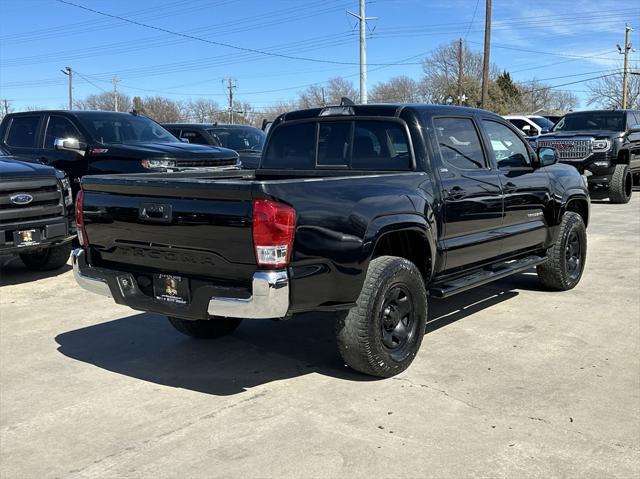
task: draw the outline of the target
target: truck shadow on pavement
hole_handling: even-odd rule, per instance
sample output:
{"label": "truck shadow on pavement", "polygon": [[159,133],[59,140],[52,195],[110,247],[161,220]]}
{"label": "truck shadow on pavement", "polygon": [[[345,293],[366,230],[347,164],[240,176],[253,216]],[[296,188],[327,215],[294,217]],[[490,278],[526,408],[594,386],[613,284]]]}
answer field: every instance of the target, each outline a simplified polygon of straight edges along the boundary
{"label": "truck shadow on pavement", "polygon": [[71,266],[67,264],[60,268],[50,271],[33,271],[26,268],[22,263],[19,258],[10,258],[0,257],[0,287],[10,285],[20,284],[61,275],[71,270]]}
{"label": "truck shadow on pavement", "polygon": [[[352,381],[371,381],[376,379],[353,372],[343,364],[334,343],[334,315],[316,313],[302,316],[290,321],[245,321],[231,336],[211,341],[191,339],[175,331],[164,317],[150,313],[134,315],[60,334],[55,338],[63,355],[120,374],[167,386],[187,389],[213,395],[233,395],[259,385],[314,373]],[[494,283],[448,299],[431,301],[427,334],[480,311],[517,296],[515,289],[539,290],[535,273],[524,273],[507,280]]]}

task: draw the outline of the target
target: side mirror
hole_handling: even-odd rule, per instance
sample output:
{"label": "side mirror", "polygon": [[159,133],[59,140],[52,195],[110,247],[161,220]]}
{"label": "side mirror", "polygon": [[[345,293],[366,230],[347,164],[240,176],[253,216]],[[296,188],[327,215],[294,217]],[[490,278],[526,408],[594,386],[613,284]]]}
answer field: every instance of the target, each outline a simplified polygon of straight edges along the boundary
{"label": "side mirror", "polygon": [[549,133],[550,131],[551,130],[547,127],[543,127],[542,129],[541,127],[541,134]]}
{"label": "side mirror", "polygon": [[526,136],[530,136],[531,134],[531,126],[529,125],[524,125],[522,128],[522,130]]}
{"label": "side mirror", "polygon": [[537,149],[537,153],[539,165],[541,167],[549,166],[554,164],[558,162],[558,157],[556,148],[546,147],[541,147]]}
{"label": "side mirror", "polygon": [[179,138],[180,141],[184,143],[190,143],[189,139],[187,138]]}
{"label": "side mirror", "polygon": [[72,151],[83,154],[86,146],[77,139],[75,138],[54,138],[54,148],[57,150]]}

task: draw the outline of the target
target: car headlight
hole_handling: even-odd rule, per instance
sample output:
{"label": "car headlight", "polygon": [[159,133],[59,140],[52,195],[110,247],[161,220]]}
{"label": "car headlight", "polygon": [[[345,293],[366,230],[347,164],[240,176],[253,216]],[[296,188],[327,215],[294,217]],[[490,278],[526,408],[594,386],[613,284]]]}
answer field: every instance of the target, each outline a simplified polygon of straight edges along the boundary
{"label": "car headlight", "polygon": [[73,195],[71,187],[71,184],[68,178],[64,177],[61,181],[63,191],[64,201],[65,206],[69,206],[74,203],[73,202]]}
{"label": "car headlight", "polygon": [[146,159],[141,161],[143,168],[148,169],[153,169],[172,168],[176,167],[176,160],[152,159]]}
{"label": "car headlight", "polygon": [[600,151],[600,152],[609,150],[609,149],[611,145],[610,141],[606,139],[602,139],[604,140],[594,140],[592,144],[593,151]]}

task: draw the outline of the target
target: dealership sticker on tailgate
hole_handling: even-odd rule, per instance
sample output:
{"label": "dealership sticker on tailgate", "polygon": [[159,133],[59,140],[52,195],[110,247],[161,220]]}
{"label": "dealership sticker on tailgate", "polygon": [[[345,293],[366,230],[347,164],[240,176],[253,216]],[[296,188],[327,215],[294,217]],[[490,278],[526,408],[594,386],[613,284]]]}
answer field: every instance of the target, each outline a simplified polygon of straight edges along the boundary
{"label": "dealership sticker on tailgate", "polygon": [[173,275],[157,274],[153,278],[154,292],[156,299],[157,299],[177,304],[187,304],[189,300],[189,286],[188,279]]}
{"label": "dealership sticker on tailgate", "polygon": [[41,232],[36,229],[27,230],[19,231],[14,232],[14,245],[19,248],[24,247],[34,246],[40,244],[42,238]]}

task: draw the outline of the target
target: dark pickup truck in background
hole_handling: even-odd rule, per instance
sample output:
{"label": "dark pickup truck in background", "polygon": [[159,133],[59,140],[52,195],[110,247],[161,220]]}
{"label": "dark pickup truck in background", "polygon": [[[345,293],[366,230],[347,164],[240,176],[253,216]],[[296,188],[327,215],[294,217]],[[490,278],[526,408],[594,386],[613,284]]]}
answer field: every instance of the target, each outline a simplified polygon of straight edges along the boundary
{"label": "dark pickup truck in background", "polygon": [[80,286],[138,310],[164,313],[178,331],[197,338],[215,338],[233,331],[243,318],[286,318],[308,311],[337,311],[337,346],[346,363],[357,371],[383,377],[395,375],[410,365],[421,344],[427,319],[427,295],[440,299],[536,266],[541,283],[555,290],[571,290],[580,280],[586,259],[589,194],[584,180],[575,168],[558,164],[554,149],[542,148],[536,152],[510,123],[487,111],[455,107],[419,105],[359,105],[297,111],[279,116],[270,130],[259,170],[84,177],[76,208],[81,247],[73,252],[74,271]]}
{"label": "dark pickup truck in background", "polygon": [[114,173],[131,173],[193,168],[216,167],[234,168],[238,166],[238,154],[231,150],[181,142],[159,124],[146,117],[132,113],[97,111],[32,111],[7,114],[0,125],[0,144],[13,154],[53,166],[65,172],[74,184],[84,175]]}
{"label": "dark pickup truck in background", "polygon": [[73,211],[73,198],[69,180],[65,177],[64,173],[53,168],[32,162],[18,160],[0,147],[0,255],[18,255],[27,268],[35,270],[47,270],[56,269],[67,263],[76,234]]}
{"label": "dark pickup truck in background", "polygon": [[560,161],[573,166],[586,176],[590,187],[608,188],[609,199],[613,203],[627,203],[631,199],[633,183],[640,184],[640,111],[626,110],[595,110],[569,113],[561,118],[555,125],[550,133],[538,136],[533,142],[536,147],[552,147],[557,150]]}
{"label": "dark pickup truck in background", "polygon": [[214,123],[169,123],[161,125],[178,138],[193,144],[202,144],[222,147],[236,151],[239,155],[243,169],[254,169],[258,167],[266,136],[265,132],[252,126]]}

